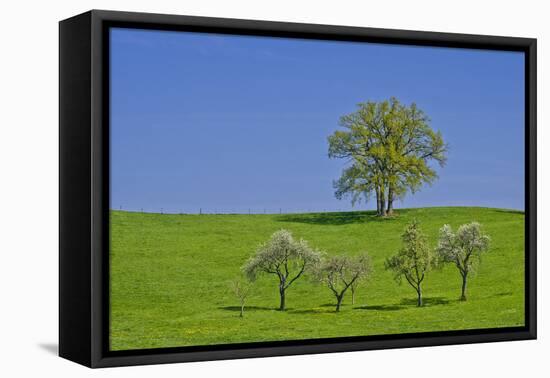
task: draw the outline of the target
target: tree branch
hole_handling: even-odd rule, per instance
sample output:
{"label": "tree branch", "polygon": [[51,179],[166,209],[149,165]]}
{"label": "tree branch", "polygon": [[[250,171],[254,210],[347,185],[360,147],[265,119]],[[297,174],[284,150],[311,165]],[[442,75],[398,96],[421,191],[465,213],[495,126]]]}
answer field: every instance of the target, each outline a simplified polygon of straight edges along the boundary
{"label": "tree branch", "polygon": [[289,287],[292,283],[302,275],[305,270],[306,264],[305,260],[300,271],[294,278],[290,280],[286,286],[284,287],[285,289]]}

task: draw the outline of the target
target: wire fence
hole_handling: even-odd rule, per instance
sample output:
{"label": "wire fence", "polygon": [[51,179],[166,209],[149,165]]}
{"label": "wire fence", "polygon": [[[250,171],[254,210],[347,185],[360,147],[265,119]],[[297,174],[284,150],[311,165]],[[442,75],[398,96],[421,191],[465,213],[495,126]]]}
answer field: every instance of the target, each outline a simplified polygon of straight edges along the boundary
{"label": "wire fence", "polygon": [[159,207],[158,208],[150,207],[142,207],[138,208],[126,207],[120,205],[115,207],[111,207],[111,210],[141,213],[183,215],[187,214],[192,215],[241,215],[280,214],[320,213],[333,212],[365,211],[365,208],[340,207],[342,208],[326,207],[320,207],[289,208],[279,207],[278,208],[270,207],[231,208],[199,207],[195,209],[179,209]]}

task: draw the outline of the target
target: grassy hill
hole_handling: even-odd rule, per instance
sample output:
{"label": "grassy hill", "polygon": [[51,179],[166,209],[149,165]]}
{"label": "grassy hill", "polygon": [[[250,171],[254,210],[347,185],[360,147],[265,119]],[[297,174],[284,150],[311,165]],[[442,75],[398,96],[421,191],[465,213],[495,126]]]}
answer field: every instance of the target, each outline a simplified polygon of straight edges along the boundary
{"label": "grassy hill", "polygon": [[[524,212],[484,208],[451,207],[398,210],[395,218],[379,219],[370,212],[244,215],[173,215],[111,211],[111,349],[116,350],[297,339],[519,326],[524,324]],[[295,237],[307,239],[311,245],[332,254],[368,252],[372,257],[375,271],[372,280],[358,291],[355,305],[351,306],[351,295],[346,296],[341,313],[334,313],[334,298],[327,288],[313,283],[304,277],[294,283],[287,293],[287,312],[276,311],[278,305],[277,278],[268,276],[262,277],[255,283],[253,293],[248,300],[244,318],[239,317],[238,301],[229,289],[229,282],[239,275],[240,267],[255,250],[258,244],[267,240],[273,232],[282,228],[292,231]],[[435,247],[438,230],[445,222],[455,227],[467,222],[479,221],[492,239],[491,249],[484,257],[478,272],[469,282],[468,302],[460,302],[460,275],[454,266],[448,266],[427,276],[424,288],[425,306],[417,309],[414,289],[404,283],[400,286],[393,281],[391,273],[384,270],[384,259],[399,250],[403,227],[415,217],[419,220],[431,243]]]}

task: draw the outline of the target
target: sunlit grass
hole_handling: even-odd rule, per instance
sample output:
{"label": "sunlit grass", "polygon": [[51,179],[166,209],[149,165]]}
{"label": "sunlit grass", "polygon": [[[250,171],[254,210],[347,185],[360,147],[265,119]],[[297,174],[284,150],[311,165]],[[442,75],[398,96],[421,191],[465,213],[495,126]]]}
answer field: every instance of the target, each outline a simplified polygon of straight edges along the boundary
{"label": "sunlit grass", "polygon": [[[368,212],[256,215],[179,215],[136,213],[112,211],[111,218],[111,350],[117,350],[263,341],[485,328],[519,326],[524,324],[524,214],[520,212],[483,208],[452,207],[399,210],[394,218],[381,219]],[[273,232],[282,228],[292,231],[295,237],[307,239],[311,245],[331,254],[368,252],[372,256],[375,271],[372,280],[358,291],[355,305],[351,306],[351,295],[346,296],[341,313],[334,313],[334,297],[327,288],[317,285],[305,277],[297,281],[287,292],[287,312],[278,311],[277,278],[266,276],[258,280],[247,303],[244,319],[239,317],[239,300],[230,292],[229,283],[240,273],[240,267],[260,243],[268,239]],[[469,280],[468,302],[460,302],[460,275],[452,265],[429,273],[424,285],[425,307],[415,308],[415,291],[405,284],[399,286],[393,281],[391,273],[384,270],[384,259],[398,250],[403,227],[417,217],[434,247],[439,229],[445,222],[454,227],[473,221],[480,222],[492,239],[491,249],[484,257],[477,274]]]}

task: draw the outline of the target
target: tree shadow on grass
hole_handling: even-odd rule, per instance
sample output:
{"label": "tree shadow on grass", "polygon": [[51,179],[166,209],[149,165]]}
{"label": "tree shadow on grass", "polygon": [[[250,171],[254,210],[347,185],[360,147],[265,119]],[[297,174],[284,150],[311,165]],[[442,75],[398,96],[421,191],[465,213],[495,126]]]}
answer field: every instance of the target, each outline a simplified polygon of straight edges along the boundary
{"label": "tree shadow on grass", "polygon": [[[351,311],[356,310],[368,310],[391,311],[395,311],[404,308],[404,306],[394,305],[374,305],[358,306],[345,303],[341,305],[341,312]],[[336,303],[326,303],[319,306],[315,308],[305,309],[289,310],[289,313],[304,314],[317,314],[336,313]]]}
{"label": "tree shadow on grass", "polygon": [[295,314],[318,314],[330,312],[330,311],[323,309],[305,309],[301,310],[286,310],[290,313]]}
{"label": "tree shadow on grass", "polygon": [[[357,211],[353,212],[338,212],[316,213],[292,214],[285,214],[276,217],[276,221],[283,222],[302,223],[324,225],[343,225],[355,223],[380,222],[388,222],[396,220],[397,216],[385,217],[387,218],[378,217],[374,211]],[[406,210],[401,211],[405,212]]]}
{"label": "tree shadow on grass", "polygon": [[[441,305],[445,305],[458,300],[455,300],[452,301],[446,298],[442,297],[425,297],[427,298],[423,298],[423,307],[427,307]],[[403,306],[416,306],[417,304],[417,300],[415,297],[414,299],[410,298],[403,298],[400,304]]]}
{"label": "tree shadow on grass", "polygon": [[[336,302],[334,303],[327,303],[319,305],[319,307],[336,307]],[[342,304],[342,306],[344,306],[347,304]]]}
{"label": "tree shadow on grass", "polygon": [[400,305],[365,305],[367,306],[356,307],[353,309],[360,310],[383,311],[397,311],[403,309],[404,307]]}
{"label": "tree shadow on grass", "polygon": [[[417,298],[403,298],[399,304],[379,305],[370,305],[355,307],[355,309],[359,310],[382,311],[396,311],[404,309],[410,307],[416,307],[417,303]],[[428,307],[432,306],[450,304],[448,303],[455,302],[443,297],[428,297],[423,299],[423,307]]]}
{"label": "tree shadow on grass", "polygon": [[[273,307],[252,306],[245,306],[244,309],[245,312],[249,311],[277,311],[277,309]],[[224,307],[217,307],[220,309],[228,311],[233,311],[238,312],[242,311],[240,306],[226,306]]]}
{"label": "tree shadow on grass", "polygon": [[525,211],[510,209],[491,209],[495,212],[511,214],[525,215]]}
{"label": "tree shadow on grass", "polygon": [[511,292],[500,292],[502,293],[498,293],[490,296],[491,297],[499,297],[510,296],[514,294]]}
{"label": "tree shadow on grass", "polygon": [[[328,303],[322,304],[317,307],[321,308],[330,308],[335,309],[337,304],[336,301],[333,303]],[[349,302],[345,303],[342,303],[341,306],[342,309],[346,308],[350,308],[354,309],[359,307],[354,307],[357,305],[353,305]]]}

